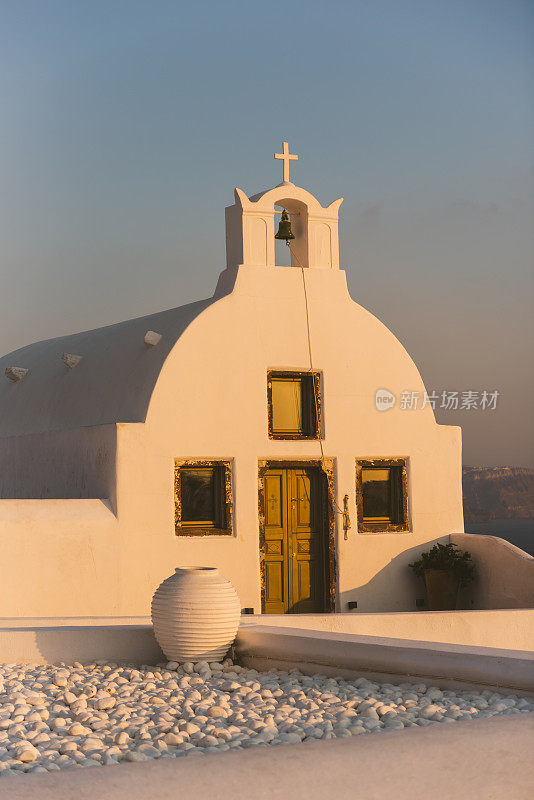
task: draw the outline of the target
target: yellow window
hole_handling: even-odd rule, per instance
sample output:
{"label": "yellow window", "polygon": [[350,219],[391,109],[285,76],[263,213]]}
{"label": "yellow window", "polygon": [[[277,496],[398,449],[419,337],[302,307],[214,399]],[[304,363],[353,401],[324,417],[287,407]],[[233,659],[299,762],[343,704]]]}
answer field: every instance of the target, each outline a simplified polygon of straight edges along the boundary
{"label": "yellow window", "polygon": [[302,382],[302,378],[272,378],[272,408],[273,432],[278,433],[303,433]]}
{"label": "yellow window", "polygon": [[280,438],[319,438],[319,379],[317,373],[279,373],[268,373],[269,399],[270,435]]}

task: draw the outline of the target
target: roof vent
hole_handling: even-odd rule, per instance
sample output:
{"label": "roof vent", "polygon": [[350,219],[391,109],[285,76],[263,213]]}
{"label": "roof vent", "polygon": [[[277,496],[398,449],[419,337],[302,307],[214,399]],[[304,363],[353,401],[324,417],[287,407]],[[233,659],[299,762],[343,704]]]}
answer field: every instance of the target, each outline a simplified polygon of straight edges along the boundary
{"label": "roof vent", "polygon": [[15,382],[22,380],[28,372],[29,370],[25,368],[14,366],[10,366],[5,369],[5,373],[6,377]]}
{"label": "roof vent", "polygon": [[61,358],[64,364],[71,369],[73,369],[79,364],[83,357],[79,355],[76,355],[69,353],[64,352]]}
{"label": "roof vent", "polygon": [[162,335],[156,332],[150,330],[146,332],[144,338],[144,342],[147,347],[153,347],[157,345],[162,339]]}

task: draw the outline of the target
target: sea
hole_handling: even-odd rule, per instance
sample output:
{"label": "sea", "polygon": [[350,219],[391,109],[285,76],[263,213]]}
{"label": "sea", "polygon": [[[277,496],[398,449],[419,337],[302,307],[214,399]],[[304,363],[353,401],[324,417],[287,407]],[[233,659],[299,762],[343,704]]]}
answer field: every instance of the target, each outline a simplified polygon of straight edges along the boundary
{"label": "sea", "polygon": [[534,556],[534,518],[527,518],[523,519],[495,519],[489,522],[477,523],[466,523],[465,528],[466,532],[470,533],[486,535],[492,535],[506,540],[530,554]]}

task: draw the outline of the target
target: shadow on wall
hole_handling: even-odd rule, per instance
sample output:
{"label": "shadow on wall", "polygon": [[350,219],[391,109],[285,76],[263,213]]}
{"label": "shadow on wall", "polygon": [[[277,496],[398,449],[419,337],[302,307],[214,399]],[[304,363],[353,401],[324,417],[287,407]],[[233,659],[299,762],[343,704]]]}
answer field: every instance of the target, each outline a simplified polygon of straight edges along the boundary
{"label": "shadow on wall", "polygon": [[456,610],[472,610],[518,608],[534,608],[534,557],[498,537],[458,533],[432,540],[404,551],[395,556],[366,583],[341,593],[339,611],[348,611],[348,601],[356,601],[358,605],[354,612],[386,612],[423,611],[428,609],[424,582],[413,574],[409,564],[438,542],[450,541],[461,549],[470,552],[477,571],[473,583],[459,591]]}
{"label": "shadow on wall", "polygon": [[[340,612],[345,612],[349,610],[347,605],[349,601],[359,603],[354,613],[363,612],[408,612],[428,610],[424,582],[415,576],[408,564],[417,560],[422,552],[428,550],[438,542],[444,543],[449,537],[440,537],[403,551],[395,556],[366,583],[340,593]],[[401,534],[376,534],[380,535],[403,535]]]}
{"label": "shadow on wall", "polygon": [[78,430],[63,430],[2,438],[0,449],[0,498],[5,499],[94,499],[115,497],[115,485],[117,434],[115,425],[86,426]]}
{"label": "shadow on wall", "polygon": [[151,625],[134,626],[133,625],[115,626],[110,630],[109,626],[69,626],[26,629],[15,629],[20,636],[23,630],[28,635],[21,640],[23,650],[15,660],[30,662],[56,663],[61,661],[71,665],[75,660],[85,664],[102,658],[112,662],[130,662],[136,664],[156,664],[166,660],[155,638]]}

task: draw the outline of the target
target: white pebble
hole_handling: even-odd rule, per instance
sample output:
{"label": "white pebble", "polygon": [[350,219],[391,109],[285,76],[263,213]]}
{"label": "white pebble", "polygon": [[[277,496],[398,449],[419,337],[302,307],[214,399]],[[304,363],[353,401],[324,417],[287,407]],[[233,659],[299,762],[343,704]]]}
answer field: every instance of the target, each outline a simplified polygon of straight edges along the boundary
{"label": "white pebble", "polygon": [[91,732],[86,728],[79,723],[75,723],[68,728],[68,733],[72,736],[76,736],[85,735]]}
{"label": "white pebble", "polygon": [[219,706],[211,706],[206,712],[206,716],[214,718],[227,718],[227,713],[225,709]]}
{"label": "white pebble", "polygon": [[488,690],[456,692],[422,684],[379,684],[363,677],[353,681],[319,675],[305,676],[297,671],[272,670],[265,674],[230,662],[163,663],[154,668],[146,665],[136,668],[101,661],[84,666],[0,665],[0,773],[10,775],[88,766],[115,765],[122,761],[146,761],[150,759],[198,756],[228,750],[331,739],[393,731],[498,715],[509,715],[534,710],[532,699],[505,695]]}
{"label": "white pebble", "polygon": [[97,738],[93,737],[87,737],[83,743],[83,749],[88,751],[91,750],[101,750],[104,746],[101,740]]}
{"label": "white pebble", "polygon": [[59,747],[59,752],[62,754],[68,754],[78,750],[78,746],[76,742],[72,740],[68,741],[62,741]]}
{"label": "white pebble", "polygon": [[39,755],[39,751],[28,742],[24,742],[17,746],[13,750],[14,758],[23,763],[29,763],[35,761]]}
{"label": "white pebble", "polygon": [[165,735],[164,740],[165,743],[172,746],[178,746],[184,742],[184,737],[182,734],[178,734],[170,732]]}

